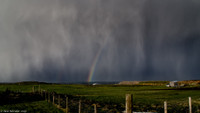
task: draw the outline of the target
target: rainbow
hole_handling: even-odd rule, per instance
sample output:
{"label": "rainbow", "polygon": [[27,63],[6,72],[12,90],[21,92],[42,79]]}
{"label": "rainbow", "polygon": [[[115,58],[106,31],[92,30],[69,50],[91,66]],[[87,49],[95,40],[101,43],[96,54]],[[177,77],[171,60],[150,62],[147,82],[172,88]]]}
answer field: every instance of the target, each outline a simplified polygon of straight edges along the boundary
{"label": "rainbow", "polygon": [[90,82],[94,79],[93,78],[96,68],[96,66],[98,62],[100,56],[105,46],[107,45],[108,41],[107,42],[108,38],[104,38],[102,46],[100,47],[95,57],[94,58],[93,63],[92,61],[92,65],[90,69],[87,81]]}
{"label": "rainbow", "polygon": [[100,55],[103,48],[103,45],[98,51],[95,57],[89,72],[88,79],[88,80],[86,81],[91,82],[94,74],[97,63]]}

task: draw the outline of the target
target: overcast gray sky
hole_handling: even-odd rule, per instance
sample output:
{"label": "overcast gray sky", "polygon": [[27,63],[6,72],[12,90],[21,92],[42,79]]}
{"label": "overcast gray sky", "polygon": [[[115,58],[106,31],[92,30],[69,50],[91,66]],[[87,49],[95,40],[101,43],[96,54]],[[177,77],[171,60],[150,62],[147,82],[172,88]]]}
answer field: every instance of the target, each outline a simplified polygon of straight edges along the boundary
{"label": "overcast gray sky", "polygon": [[87,81],[90,72],[93,71],[92,81],[111,81],[134,80],[175,80],[200,79],[200,0],[0,0],[0,82],[6,82],[32,80],[55,82],[66,82]]}

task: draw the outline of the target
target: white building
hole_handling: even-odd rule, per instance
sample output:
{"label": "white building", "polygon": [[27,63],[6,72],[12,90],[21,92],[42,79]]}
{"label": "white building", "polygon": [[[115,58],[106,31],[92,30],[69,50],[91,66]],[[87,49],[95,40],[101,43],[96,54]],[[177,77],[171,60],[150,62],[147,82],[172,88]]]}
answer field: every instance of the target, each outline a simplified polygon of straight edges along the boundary
{"label": "white building", "polygon": [[168,87],[178,87],[179,85],[178,86],[178,81],[170,81],[169,84],[165,85]]}

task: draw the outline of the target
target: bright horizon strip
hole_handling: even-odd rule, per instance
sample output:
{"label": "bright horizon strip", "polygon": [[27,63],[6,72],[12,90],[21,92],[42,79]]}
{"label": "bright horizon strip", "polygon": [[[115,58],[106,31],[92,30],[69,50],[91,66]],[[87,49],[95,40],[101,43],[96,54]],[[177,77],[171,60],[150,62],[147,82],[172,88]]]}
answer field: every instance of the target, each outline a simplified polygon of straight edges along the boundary
{"label": "bright horizon strip", "polygon": [[102,51],[104,46],[102,46],[98,51],[93,62],[91,67],[90,70],[88,78],[88,80],[86,81],[91,82],[95,71],[98,60],[101,53],[101,51]]}

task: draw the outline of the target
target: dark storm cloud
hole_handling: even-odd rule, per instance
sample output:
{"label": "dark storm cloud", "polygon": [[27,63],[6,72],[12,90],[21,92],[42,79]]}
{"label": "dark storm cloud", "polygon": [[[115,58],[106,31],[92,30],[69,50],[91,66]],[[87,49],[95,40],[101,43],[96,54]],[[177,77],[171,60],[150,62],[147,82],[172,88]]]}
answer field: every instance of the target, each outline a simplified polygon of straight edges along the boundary
{"label": "dark storm cloud", "polygon": [[0,73],[1,81],[16,81],[29,80],[52,81],[56,82],[61,81],[86,81],[91,67],[99,50],[101,50],[93,79],[96,80],[105,80],[109,81],[114,80],[146,80],[199,79],[200,52],[200,2],[196,0],[182,0],[170,1],[166,0],[160,1],[142,0],[138,1],[134,0],[47,0],[14,0],[16,1],[1,0],[0,9]]}

